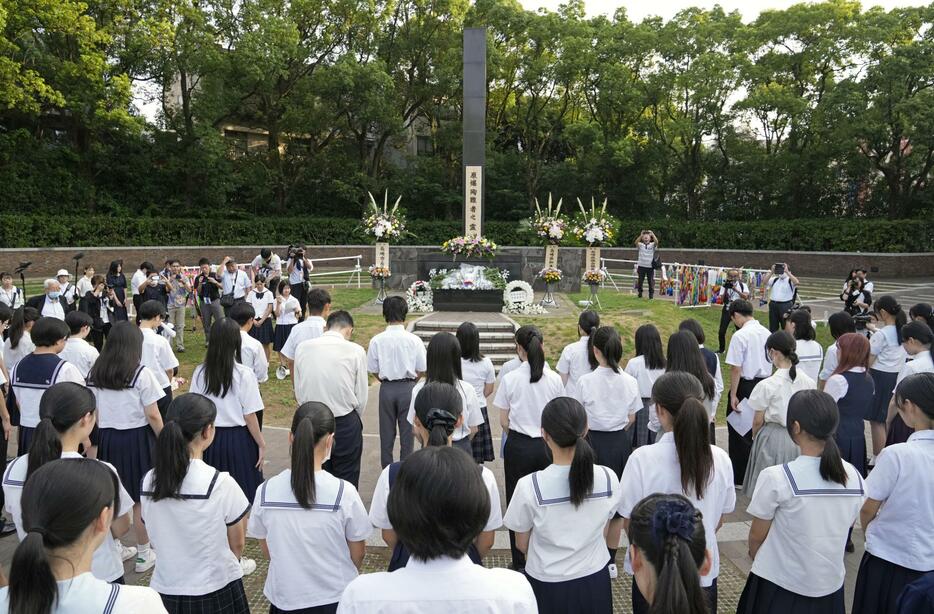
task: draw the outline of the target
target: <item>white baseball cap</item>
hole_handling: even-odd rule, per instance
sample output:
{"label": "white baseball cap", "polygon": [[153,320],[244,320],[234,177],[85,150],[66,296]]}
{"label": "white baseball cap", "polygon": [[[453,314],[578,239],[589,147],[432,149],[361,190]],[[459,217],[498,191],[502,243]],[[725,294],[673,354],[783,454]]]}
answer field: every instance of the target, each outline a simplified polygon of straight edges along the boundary
{"label": "white baseball cap", "polygon": [[57,272],[56,277],[66,276],[69,277],[72,275],[65,269],[61,269]]}

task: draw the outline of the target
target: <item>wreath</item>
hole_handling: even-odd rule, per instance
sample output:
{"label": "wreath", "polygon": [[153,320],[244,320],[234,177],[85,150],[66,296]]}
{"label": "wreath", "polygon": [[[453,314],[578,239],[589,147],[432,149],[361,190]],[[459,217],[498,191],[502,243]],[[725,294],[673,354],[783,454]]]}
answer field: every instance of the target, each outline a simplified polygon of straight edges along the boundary
{"label": "wreath", "polygon": [[416,313],[424,313],[433,312],[433,295],[432,290],[428,282],[419,280],[414,282],[408,289],[406,293],[406,300],[409,312]]}
{"label": "wreath", "polygon": [[[506,285],[503,296],[503,313],[519,315],[533,315],[547,313],[540,305],[534,302],[534,292],[531,285],[525,281],[515,280]],[[521,293],[521,297],[517,296]]]}

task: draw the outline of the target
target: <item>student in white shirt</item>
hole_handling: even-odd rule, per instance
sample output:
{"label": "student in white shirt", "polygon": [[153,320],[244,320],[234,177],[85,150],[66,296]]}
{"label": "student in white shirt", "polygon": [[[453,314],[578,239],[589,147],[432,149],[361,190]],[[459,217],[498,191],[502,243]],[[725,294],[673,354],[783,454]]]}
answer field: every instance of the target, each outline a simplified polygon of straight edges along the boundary
{"label": "student in white shirt", "polygon": [[782,327],[784,315],[793,308],[799,281],[790,271],[787,263],[779,263],[772,266],[763,281],[761,292],[763,299],[767,290],[769,294],[769,331],[773,333]]}
{"label": "student in white shirt", "polygon": [[139,307],[137,319],[143,335],[142,364],[153,371],[164,394],[159,403],[159,410],[163,417],[172,398],[172,380],[179,363],[173,351],[170,341],[156,331],[164,322],[165,307],[161,302],[154,300],[144,301]]}
{"label": "student in white shirt", "polygon": [[899,384],[895,394],[897,408],[905,423],[915,431],[906,442],[886,447],[878,457],[875,467],[866,480],[866,501],[859,516],[866,535],[866,550],[859,569],[854,596],[853,614],[872,614],[895,611],[896,600],[906,585],[934,570],[934,508],[930,503],[934,498],[934,425],[934,373],[919,373],[908,377]]}
{"label": "student in white shirt", "polygon": [[85,340],[91,332],[93,320],[88,314],[80,311],[73,311],[66,315],[65,322],[69,329],[71,334],[66,343],[65,347],[59,355],[62,359],[74,364],[86,378],[91,368],[99,355],[98,350]]}
{"label": "student in white shirt", "polygon": [[287,344],[291,332],[298,323],[301,312],[298,300],[291,296],[291,289],[286,279],[279,284],[274,306],[274,314],[276,319],[274,335],[273,348],[279,355],[279,371],[282,375],[282,380],[287,374],[292,361],[284,356],[283,349]]}
{"label": "student in white shirt", "polygon": [[[727,416],[733,412],[741,411],[740,402],[750,396],[756,386],[772,374],[772,365],[768,362],[765,347],[770,333],[754,316],[752,303],[742,300],[731,302],[730,311],[731,318],[737,330],[731,338],[725,362],[730,366],[730,396],[727,408]],[[752,436],[751,431],[745,435],[740,434],[728,423],[728,436],[729,454],[733,464],[734,478],[738,487],[742,485],[742,481],[745,476],[752,444]]]}
{"label": "student in white shirt", "polygon": [[141,364],[142,332],[130,322],[124,321],[113,326],[107,343],[88,376],[87,384],[96,397],[99,433],[90,442],[98,447],[97,458],[112,464],[116,469],[124,486],[134,502],[133,513],[138,549],[135,567],[138,574],[147,571],[155,564],[155,554],[150,548],[146,526],[140,521],[140,486],[142,478],[151,467],[152,452],[155,446],[155,437],[162,429],[163,421],[156,402],[164,395],[152,371]]}
{"label": "student in white shirt", "polygon": [[[708,418],[711,425],[715,425],[717,408],[723,389],[722,380],[718,383],[710,372],[694,333],[686,330],[679,330],[668,338],[666,372],[682,371],[694,375],[702,384],[704,395],[703,402],[708,413]],[[715,442],[715,430],[713,430],[713,439]]]}
{"label": "student in white shirt", "polygon": [[[931,347],[934,340],[934,334],[928,325],[919,321],[912,321],[901,328],[902,345],[909,359],[899,373],[896,382],[896,386],[907,377],[915,373],[934,372],[934,363],[931,356]],[[886,446],[905,442],[913,431],[904,422],[898,414],[893,399],[889,405],[887,420],[887,435]]]}
{"label": "student in white shirt", "polygon": [[635,377],[639,385],[643,406],[636,414],[636,421],[633,431],[633,449],[649,444],[654,443],[656,434],[660,428],[652,399],[652,388],[656,379],[666,371],[666,360],[658,328],[651,324],[644,324],[636,329],[634,339],[636,355],[627,362],[625,372]]}
{"label": "student in white shirt", "polygon": [[456,335],[461,351],[461,365],[462,379],[474,388],[484,422],[478,426],[477,432],[471,441],[473,456],[478,463],[489,462],[495,460],[495,453],[491,427],[487,407],[487,398],[492,394],[496,377],[495,369],[491,360],[480,352],[481,343],[479,331],[473,322],[463,322],[457,329]]}
{"label": "student in white shirt", "polygon": [[838,312],[828,316],[828,327],[835,342],[828,347],[824,356],[823,364],[819,376],[818,384],[820,389],[824,389],[826,383],[836,370],[838,362],[838,348],[836,341],[843,335],[849,333],[856,333],[856,324],[851,315],[845,312]]}
{"label": "student in white shirt", "polygon": [[[36,429],[34,444],[28,454],[18,457],[11,462],[3,476],[3,489],[6,508],[12,517],[20,542],[27,536],[23,526],[21,499],[23,486],[28,478],[39,468],[47,463],[60,458],[83,458],[79,451],[80,445],[87,441],[95,425],[96,400],[93,394],[84,386],[71,382],[63,382],[52,386],[43,395],[40,405],[40,422]],[[110,532],[94,553],[91,570],[96,578],[109,582],[122,582],[124,574],[123,561],[136,555],[136,549],[123,546],[118,540],[129,528],[133,502],[126,490],[118,483],[120,513],[113,518]],[[117,471],[111,465],[104,463],[117,476]]]}
{"label": "student in white shirt", "polygon": [[347,586],[336,611],[340,614],[431,614],[439,612],[450,614],[471,614],[477,612],[492,614],[532,614],[537,612],[535,597],[527,579],[517,572],[503,569],[490,569],[472,563],[465,554],[488,522],[491,504],[487,488],[475,462],[461,451],[445,446],[431,446],[413,453],[401,466],[388,498],[388,518],[400,540],[409,550],[411,558],[406,567],[391,573],[386,572],[360,575]]}
{"label": "student in white shirt", "polygon": [[22,290],[14,285],[13,276],[8,272],[2,272],[0,275],[0,302],[8,306],[12,311],[24,305],[24,299]]}
{"label": "student in white shirt", "polygon": [[423,341],[415,335],[405,330],[405,320],[409,309],[404,297],[392,296],[385,299],[382,305],[382,313],[387,325],[385,330],[373,336],[367,350],[367,369],[379,379],[379,406],[380,462],[382,468],[393,462],[393,448],[395,443],[397,428],[400,442],[400,460],[407,458],[413,451],[413,436],[411,426],[405,417],[412,401],[412,391],[420,374],[426,371],[426,353]]}
{"label": "student in white shirt", "polygon": [[874,404],[866,419],[870,422],[874,457],[880,453],[886,442],[886,423],[889,405],[897,380],[898,374],[905,365],[906,354],[902,344],[901,328],[907,323],[907,315],[892,295],[885,295],[874,302],[874,311],[882,322],[882,327],[868,326],[874,332],[870,338],[870,373],[875,385]]}
{"label": "student in white shirt", "polygon": [[754,517],[748,536],[749,552],[753,564],[737,609],[738,614],[800,612],[839,614],[844,613],[844,550],[850,528],[857,518],[864,496],[863,481],[856,469],[842,459],[833,437],[839,420],[837,406],[827,393],[815,390],[805,390],[794,394],[789,403],[787,417],[788,431],[802,452],[795,461],[763,469],[747,512]]}
{"label": "student in white shirt", "polygon": [[814,381],[818,382],[824,352],[822,346],[816,340],[816,335],[809,308],[800,308],[788,313],[784,325],[784,330],[793,336],[796,342],[796,353],[799,359],[798,370]]}
{"label": "student in white shirt", "polygon": [[597,367],[589,348],[590,335],[598,328],[600,323],[599,316],[595,311],[585,310],[579,315],[578,328],[579,340],[564,347],[556,366],[556,370],[560,375],[565,386],[566,395],[573,398],[579,398],[577,394],[577,383],[580,377],[591,372]]}
{"label": "student in white shirt", "polygon": [[[326,321],[329,317],[331,312],[331,297],[327,291],[319,288],[315,288],[307,292],[306,299],[308,314],[307,319],[302,319],[301,304],[299,310],[299,323],[292,328],[280,351],[280,356],[285,359],[286,367],[291,370],[298,346],[303,342],[323,336],[326,326]],[[292,290],[294,297],[294,288]]]}
{"label": "student in white shirt", "polygon": [[254,311],[254,324],[248,332],[250,336],[258,341],[262,346],[267,363],[270,355],[270,347],[274,340],[273,317],[273,312],[275,301],[272,290],[266,288],[266,278],[258,275],[254,280],[254,286],[247,295],[246,302],[251,305]]}
{"label": "student in white shirt", "polygon": [[[464,421],[464,404],[462,392],[448,383],[435,381],[428,383],[415,394],[414,403],[415,412],[414,423],[415,435],[422,447],[437,446],[453,446],[453,436]],[[387,508],[389,495],[402,463],[397,461],[384,468],[378,479],[373,495],[369,516],[371,523],[380,530],[384,540],[392,550],[389,572],[407,565],[410,553],[398,539],[388,515]],[[488,491],[490,506],[489,516],[483,529],[468,549],[467,554],[472,562],[481,565],[483,556],[493,547],[495,532],[502,524],[502,511],[500,505],[499,491],[493,472],[481,465],[478,470]]]}
{"label": "student in white shirt", "polygon": [[504,524],[515,532],[517,548],[528,556],[525,571],[535,594],[540,613],[611,613],[613,609],[608,565],[611,561],[606,537],[609,521],[613,518],[620,496],[619,481],[611,468],[596,464],[594,451],[585,439],[588,431],[587,413],[579,402],[569,396],[551,400],[541,413],[542,435],[554,461],[547,467],[520,479],[504,517]]}
{"label": "student in white shirt", "polygon": [[[504,449],[504,467],[507,502],[511,501],[516,486],[522,477],[545,468],[550,464],[548,450],[541,435],[541,414],[546,404],[557,397],[564,396],[564,387],[559,375],[550,369],[545,360],[544,343],[541,331],[533,325],[525,325],[518,329],[515,336],[517,345],[516,350],[522,364],[504,377],[498,389],[493,403],[499,409],[502,431],[508,434]],[[515,533],[510,532],[513,569],[524,569],[525,555],[515,547]]]}
{"label": "student in white shirt", "polygon": [[9,373],[22,358],[30,354],[36,349],[31,337],[31,332],[35,323],[41,317],[37,309],[30,307],[22,307],[15,310],[9,324],[8,333],[3,345],[3,357]]}
{"label": "student in white shirt", "polygon": [[798,358],[795,348],[795,341],[790,334],[783,330],[770,334],[766,343],[766,350],[769,360],[776,368],[775,372],[756,386],[748,400],[748,407],[755,412],[752,429],[753,445],[743,484],[743,494],[752,497],[759,474],[766,468],[790,462],[799,456],[800,451],[790,436],[786,425],[789,400],[798,391],[816,389],[816,382],[798,368]]}
{"label": "student in white shirt", "polygon": [[265,455],[265,441],[259,426],[257,412],[265,408],[253,370],[236,361],[242,345],[240,329],[232,319],[225,318],[214,324],[212,331],[212,339],[203,363],[195,368],[189,391],[201,394],[212,400],[217,408],[216,431],[213,445],[205,452],[205,462],[220,471],[227,472],[232,476],[250,501],[253,497],[258,486],[263,481],[262,468]]}
{"label": "student in white shirt", "polygon": [[711,567],[711,558],[703,519],[687,498],[676,494],[651,494],[633,507],[628,529],[629,558],[632,562],[635,588],[643,598],[647,610],[649,604],[658,614],[709,614],[708,597],[701,589],[701,576],[707,576]]}
{"label": "student in white shirt", "polygon": [[[655,383],[653,394],[665,432],[654,445],[642,447],[633,453],[621,479],[622,492],[618,513],[623,520],[612,524],[608,540],[619,544],[620,524],[626,527],[631,535],[636,518],[638,503],[654,492],[685,496],[703,515],[702,521],[711,560],[698,582],[713,613],[717,610],[717,578],[720,570],[716,533],[725,515],[733,511],[736,499],[731,465],[728,455],[709,440],[707,411],[701,402],[704,390],[695,376],[682,371],[664,373]],[[633,583],[633,609],[636,614],[649,612],[650,595],[643,593],[641,584]],[[640,576],[635,562],[630,557],[626,562],[626,571]]]}
{"label": "student in white shirt", "polygon": [[713,379],[714,385],[714,396],[709,401],[708,409],[711,415],[710,436],[711,441],[716,441],[716,415],[724,389],[722,370],[718,353],[711,351],[705,347],[706,336],[703,327],[700,322],[692,318],[683,320],[679,324],[679,331],[686,331],[691,333],[697,342],[706,370]]}
{"label": "student in white shirt", "polygon": [[95,273],[95,268],[91,265],[84,266],[84,268],[82,277],[77,280],[76,285],[76,293],[77,297],[81,298],[85,296],[87,292],[92,291],[94,286],[91,280]]}
{"label": "student in white shirt", "polygon": [[204,462],[205,450],[213,444],[216,431],[214,424],[218,412],[214,402],[202,395],[189,393],[181,395],[171,403],[156,448],[154,468],[145,475],[142,484],[143,519],[159,548],[159,557],[150,584],[161,596],[169,612],[215,612],[220,609],[231,614],[250,614],[242,578],[256,570],[256,561],[241,557],[245,541],[246,516],[250,509],[250,502],[230,474],[219,470]]}
{"label": "student in white shirt", "polygon": [[271,612],[313,611],[317,612],[334,611],[346,586],[357,576],[365,555],[366,539],[373,530],[359,494],[352,485],[331,475],[321,467],[334,444],[335,419],[332,412],[324,403],[308,402],[298,407],[293,417],[289,438],[291,467],[264,482],[256,494],[247,530],[248,536],[258,539],[270,562],[263,593],[272,604]]}
{"label": "student in white shirt", "polygon": [[138,311],[142,301],[140,286],[146,281],[150,274],[155,273],[155,266],[151,263],[145,260],[139,267],[131,277],[130,286],[132,297],[132,301],[135,311]]}
{"label": "student in white shirt", "polygon": [[158,614],[166,612],[157,593],[152,588],[111,584],[92,575],[92,560],[110,531],[113,518],[121,514],[119,499],[119,481],[109,468],[94,459],[56,459],[38,468],[21,492],[25,537],[14,553],[8,587],[0,588],[0,611],[47,612],[51,614],[66,614],[74,612],[102,612],[106,614],[129,612]]}
{"label": "student in white shirt", "polygon": [[[263,345],[255,338],[249,334],[254,325],[254,320],[255,313],[252,306],[247,302],[235,304],[230,311],[230,317],[240,328],[241,342],[242,342],[239,362],[252,370],[259,384],[268,381],[268,370],[269,364],[266,358]],[[262,427],[262,410],[256,415]]]}
{"label": "student in white shirt", "polygon": [[852,464],[864,478],[867,474],[866,457],[865,418],[872,406],[874,387],[872,380],[867,372],[870,352],[869,340],[863,335],[852,332],[841,335],[836,342],[836,367],[827,379],[824,389],[837,403],[840,416],[840,423],[835,434],[835,438],[843,459]]}

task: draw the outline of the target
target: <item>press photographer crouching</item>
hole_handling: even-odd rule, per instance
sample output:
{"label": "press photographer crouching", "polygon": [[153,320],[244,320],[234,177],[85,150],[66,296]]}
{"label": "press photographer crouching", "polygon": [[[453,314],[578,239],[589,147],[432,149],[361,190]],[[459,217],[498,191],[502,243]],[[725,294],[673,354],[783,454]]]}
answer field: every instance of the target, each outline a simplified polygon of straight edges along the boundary
{"label": "press photographer crouching", "polygon": [[727,279],[721,287],[719,295],[721,299],[722,307],[718,336],[718,348],[717,353],[723,353],[726,347],[725,343],[726,333],[731,322],[731,318],[729,312],[729,307],[732,302],[739,299],[748,300],[750,295],[750,291],[748,285],[742,282],[740,269],[729,269]]}

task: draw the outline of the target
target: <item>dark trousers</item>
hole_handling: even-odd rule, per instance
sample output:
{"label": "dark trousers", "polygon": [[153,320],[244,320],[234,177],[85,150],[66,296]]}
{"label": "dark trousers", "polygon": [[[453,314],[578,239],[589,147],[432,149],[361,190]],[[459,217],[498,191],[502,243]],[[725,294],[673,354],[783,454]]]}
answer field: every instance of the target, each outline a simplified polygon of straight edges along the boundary
{"label": "dark trousers", "polygon": [[335,437],[330,460],[324,463],[323,468],[336,477],[347,481],[357,487],[359,482],[363,441],[362,432],[362,422],[357,411],[352,411],[348,414],[335,419]]}
{"label": "dark trousers", "polygon": [[727,306],[724,306],[721,312],[718,334],[718,353],[724,352],[726,347],[726,336],[731,320]]}
{"label": "dark trousers", "polygon": [[233,303],[230,307],[226,307],[222,306],[223,313],[224,317],[228,317],[229,313],[233,306],[239,303],[245,302],[246,298],[240,297],[242,298],[235,298]]}
{"label": "dark trousers", "polygon": [[379,423],[380,445],[380,463],[384,468],[393,462],[393,448],[395,440],[397,425],[400,441],[400,461],[405,459],[412,453],[414,446],[413,426],[407,421],[407,413],[410,406],[412,391],[415,385],[415,380],[401,380],[399,381],[382,381],[379,390]]}
{"label": "dark trousers", "polygon": [[335,614],[337,611],[338,603],[334,603],[295,610],[282,610],[273,605],[270,605],[269,614]]}
{"label": "dark trousers", "polygon": [[210,333],[213,323],[223,318],[223,312],[218,298],[209,304],[203,303],[201,304],[200,311],[205,337],[205,343],[209,343]]}
{"label": "dark trousers", "polygon": [[[504,461],[505,485],[507,504],[510,502],[518,482],[522,477],[546,468],[550,465],[551,461],[548,449],[542,438],[533,438],[513,430],[509,430],[504,449]],[[510,548],[512,553],[513,569],[525,569],[525,555],[516,548],[515,536],[514,532],[510,531]]]}
{"label": "dark trousers", "polygon": [[303,321],[305,318],[307,302],[307,286],[305,282],[297,284],[290,284],[291,291],[291,295],[297,299],[300,305],[301,313],[298,321]]}
{"label": "dark trousers", "polygon": [[172,388],[170,384],[169,386],[163,389],[165,396],[157,401],[157,406],[161,415],[164,421],[169,406],[173,398],[172,393]]}
{"label": "dark trousers", "polygon": [[132,297],[132,301],[136,315],[139,311],[139,308],[143,301],[141,294],[133,294]]}
{"label": "dark trousers", "polygon": [[780,302],[774,301],[769,301],[769,328],[770,332],[775,332],[783,327],[783,315],[792,309],[793,305],[793,301],[784,301]]}
{"label": "dark trousers", "polygon": [[[635,578],[633,578],[632,585],[632,598],[633,614],[648,614],[650,607],[641,592],[636,583]],[[709,614],[717,614],[718,592],[716,579],[715,579],[710,587],[701,587],[708,601]]]}
{"label": "dark trousers", "polygon": [[646,267],[638,266],[637,271],[638,275],[637,286],[638,297],[642,299],[643,293],[643,281],[648,280],[648,294],[649,298],[654,298],[654,269],[651,267]]}
{"label": "dark trousers", "polygon": [[[752,431],[742,436],[728,424],[728,450],[734,473],[734,485],[742,486],[752,446]],[[737,391],[737,397],[739,401],[749,398],[754,388],[764,378],[759,378],[752,380],[741,379]],[[727,415],[733,412],[733,407],[728,402]]]}

